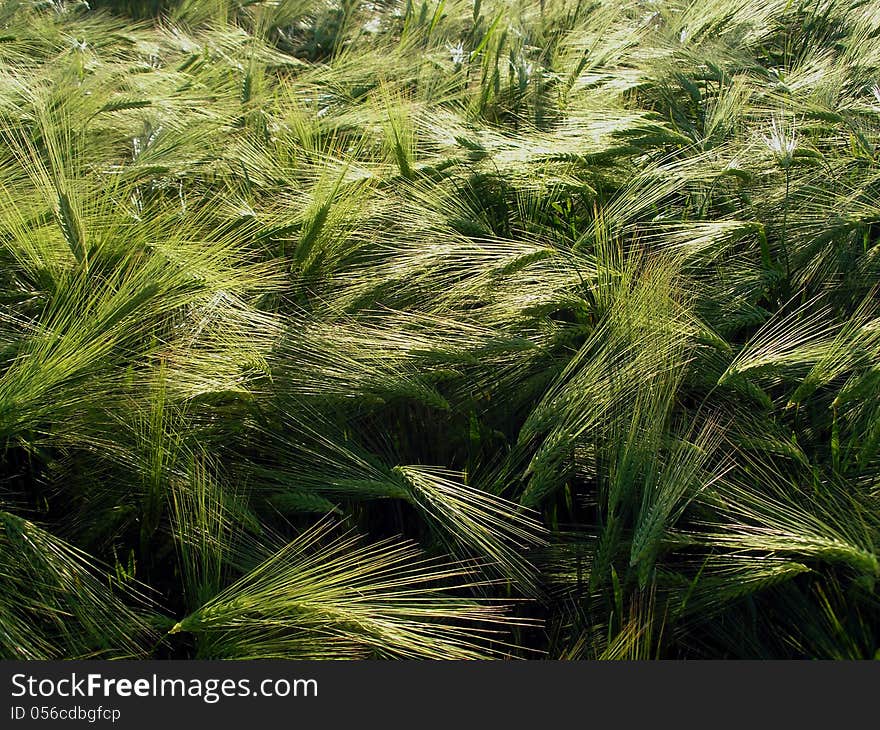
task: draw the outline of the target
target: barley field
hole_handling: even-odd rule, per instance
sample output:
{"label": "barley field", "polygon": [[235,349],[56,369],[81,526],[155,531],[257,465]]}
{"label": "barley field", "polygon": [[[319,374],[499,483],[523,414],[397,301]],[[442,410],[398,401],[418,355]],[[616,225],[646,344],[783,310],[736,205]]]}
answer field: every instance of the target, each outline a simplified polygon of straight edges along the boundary
{"label": "barley field", "polygon": [[865,0],[181,0],[3,0],[0,4],[0,658],[871,659],[880,655],[880,4]]}

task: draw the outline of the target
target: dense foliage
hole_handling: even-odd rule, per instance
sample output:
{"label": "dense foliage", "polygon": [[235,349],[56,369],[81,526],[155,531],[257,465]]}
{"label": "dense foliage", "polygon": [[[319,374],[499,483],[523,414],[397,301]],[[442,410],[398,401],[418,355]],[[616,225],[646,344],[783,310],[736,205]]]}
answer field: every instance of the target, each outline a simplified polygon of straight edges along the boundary
{"label": "dense foliage", "polygon": [[0,15],[0,655],[7,658],[178,657],[872,658],[880,647],[880,297],[880,4],[866,0],[374,0],[35,2],[4,1]]}

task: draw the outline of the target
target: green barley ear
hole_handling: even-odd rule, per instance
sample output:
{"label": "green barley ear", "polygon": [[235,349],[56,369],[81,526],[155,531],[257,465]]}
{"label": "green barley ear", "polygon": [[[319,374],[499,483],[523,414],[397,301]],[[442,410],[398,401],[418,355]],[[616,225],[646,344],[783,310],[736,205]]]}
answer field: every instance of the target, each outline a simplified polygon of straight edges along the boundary
{"label": "green barley ear", "polygon": [[0,579],[3,588],[0,608],[3,630],[0,640],[0,653],[5,659],[118,658],[144,658],[157,639],[149,624],[150,601],[134,585],[113,587],[104,568],[83,552],[32,523],[7,511],[0,511],[0,561],[4,567]]}
{"label": "green barley ear", "polygon": [[456,596],[455,590],[477,587],[482,580],[471,578],[471,569],[465,564],[453,564],[427,559],[411,544],[392,540],[362,546],[352,534],[331,535],[333,525],[323,520],[266,556],[265,560],[178,623],[172,631],[193,633],[204,658],[329,658],[380,657],[456,659],[504,656],[503,631],[518,623],[500,602]]}

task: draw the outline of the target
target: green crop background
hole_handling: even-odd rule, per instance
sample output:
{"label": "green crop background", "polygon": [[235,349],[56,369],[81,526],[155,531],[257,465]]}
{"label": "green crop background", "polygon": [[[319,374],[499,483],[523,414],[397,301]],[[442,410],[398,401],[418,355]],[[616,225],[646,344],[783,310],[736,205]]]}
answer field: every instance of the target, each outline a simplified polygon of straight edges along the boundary
{"label": "green crop background", "polygon": [[483,0],[412,1],[220,0],[86,2],[5,0],[0,6],[0,657],[40,658],[875,658],[880,650],[880,297],[880,4],[863,0]]}

